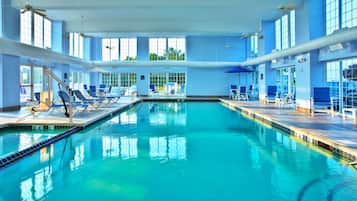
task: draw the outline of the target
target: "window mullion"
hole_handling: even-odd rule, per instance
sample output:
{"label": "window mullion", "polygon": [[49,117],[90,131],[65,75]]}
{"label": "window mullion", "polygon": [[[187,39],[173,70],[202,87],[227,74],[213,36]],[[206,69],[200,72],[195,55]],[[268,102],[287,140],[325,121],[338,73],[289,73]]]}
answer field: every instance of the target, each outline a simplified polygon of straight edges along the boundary
{"label": "window mullion", "polygon": [[34,12],[32,11],[28,11],[26,12],[31,12],[31,44],[34,45],[35,40],[34,36],[35,38],[35,24],[34,20],[35,22],[34,16]]}

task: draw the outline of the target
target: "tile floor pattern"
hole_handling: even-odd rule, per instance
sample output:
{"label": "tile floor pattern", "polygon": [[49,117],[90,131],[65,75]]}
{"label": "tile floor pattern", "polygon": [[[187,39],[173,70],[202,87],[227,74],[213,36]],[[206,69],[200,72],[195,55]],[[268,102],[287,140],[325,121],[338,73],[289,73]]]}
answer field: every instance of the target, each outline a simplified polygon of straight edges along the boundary
{"label": "tile floor pattern", "polygon": [[26,108],[19,111],[13,112],[4,112],[0,113],[0,128],[9,125],[61,125],[65,126],[69,125],[74,126],[84,126],[89,124],[109,114],[119,110],[124,107],[135,102],[141,100],[137,98],[126,97],[122,97],[117,103],[105,104],[95,109],[94,108],[90,108],[83,112],[82,113],[80,108],[79,111],[74,114],[72,124],[64,115],[63,109],[56,110],[48,112],[39,112],[35,115],[31,115],[30,109]]}

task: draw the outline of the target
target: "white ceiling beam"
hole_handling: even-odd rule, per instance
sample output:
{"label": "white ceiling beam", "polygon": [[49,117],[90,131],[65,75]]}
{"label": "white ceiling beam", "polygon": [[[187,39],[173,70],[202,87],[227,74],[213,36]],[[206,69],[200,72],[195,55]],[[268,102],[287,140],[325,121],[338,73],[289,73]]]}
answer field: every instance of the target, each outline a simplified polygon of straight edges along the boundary
{"label": "white ceiling beam", "polygon": [[54,63],[69,64],[79,65],[85,67],[89,67],[90,63],[86,62],[81,59],[74,57],[68,56],[51,50],[40,48],[34,46],[28,45],[22,43],[7,39],[3,38],[0,38],[0,53],[10,55],[22,57],[26,58],[37,59],[43,62],[50,64]]}

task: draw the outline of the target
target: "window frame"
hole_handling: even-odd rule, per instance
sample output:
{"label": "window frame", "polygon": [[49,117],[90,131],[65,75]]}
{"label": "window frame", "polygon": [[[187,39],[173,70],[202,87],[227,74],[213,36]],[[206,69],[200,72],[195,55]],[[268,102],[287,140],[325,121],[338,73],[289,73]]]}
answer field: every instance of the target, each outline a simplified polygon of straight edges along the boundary
{"label": "window frame", "polygon": [[69,32],[69,56],[71,56],[83,59],[84,57],[84,37],[81,33],[77,32]]}
{"label": "window frame", "polygon": [[23,12],[23,10],[21,10],[20,17],[20,42],[25,44],[30,45],[41,48],[47,49],[51,49],[52,47],[52,20],[45,16],[35,12],[31,11],[27,11]]}
{"label": "window frame", "polygon": [[[186,61],[187,54],[186,51],[186,38],[184,37],[151,37],[153,38],[149,38],[149,60],[152,61]],[[178,54],[173,56],[169,54],[169,50],[172,49],[170,44],[169,44],[171,40],[171,45],[173,40],[175,40],[176,51],[178,51]],[[178,41],[182,41],[179,45]],[[179,52],[180,51],[183,53],[179,54]]]}
{"label": "window frame", "polygon": [[[137,59],[137,38],[131,37],[133,38],[119,38],[119,60],[122,61],[136,61]],[[128,43],[125,45],[123,44]]]}
{"label": "window frame", "polygon": [[295,10],[291,10],[285,14],[277,19],[276,18],[274,26],[275,32],[275,50],[281,50],[291,48],[295,46],[296,44],[296,14]]}

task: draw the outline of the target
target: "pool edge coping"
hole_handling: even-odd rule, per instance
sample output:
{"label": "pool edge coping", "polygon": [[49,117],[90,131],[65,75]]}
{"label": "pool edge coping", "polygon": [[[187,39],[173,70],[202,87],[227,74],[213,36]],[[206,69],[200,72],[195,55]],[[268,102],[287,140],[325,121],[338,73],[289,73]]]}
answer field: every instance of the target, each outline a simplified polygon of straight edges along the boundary
{"label": "pool edge coping", "polygon": [[231,107],[238,111],[247,115],[251,118],[261,121],[290,135],[292,135],[310,144],[312,144],[322,148],[328,151],[332,154],[346,159],[352,162],[357,161],[357,150],[354,150],[329,138],[320,135],[316,133],[307,132],[294,126],[284,124],[273,118],[268,117],[255,111],[236,104],[232,103],[228,100],[223,99],[219,99],[220,102],[227,105],[229,107]]}
{"label": "pool edge coping", "polygon": [[[29,156],[45,147],[47,147],[51,145],[84,129],[106,118],[110,117],[123,111],[143,101],[142,99],[138,99],[134,101],[116,109],[104,115],[102,115],[95,119],[81,126],[76,125],[63,132],[52,137],[34,144],[29,147],[24,149],[20,151],[17,151],[8,155],[5,157],[0,159],[0,170],[5,168],[28,156]],[[11,125],[7,125],[6,127],[2,127],[1,129],[11,127]],[[22,126],[17,126],[20,127]]]}

